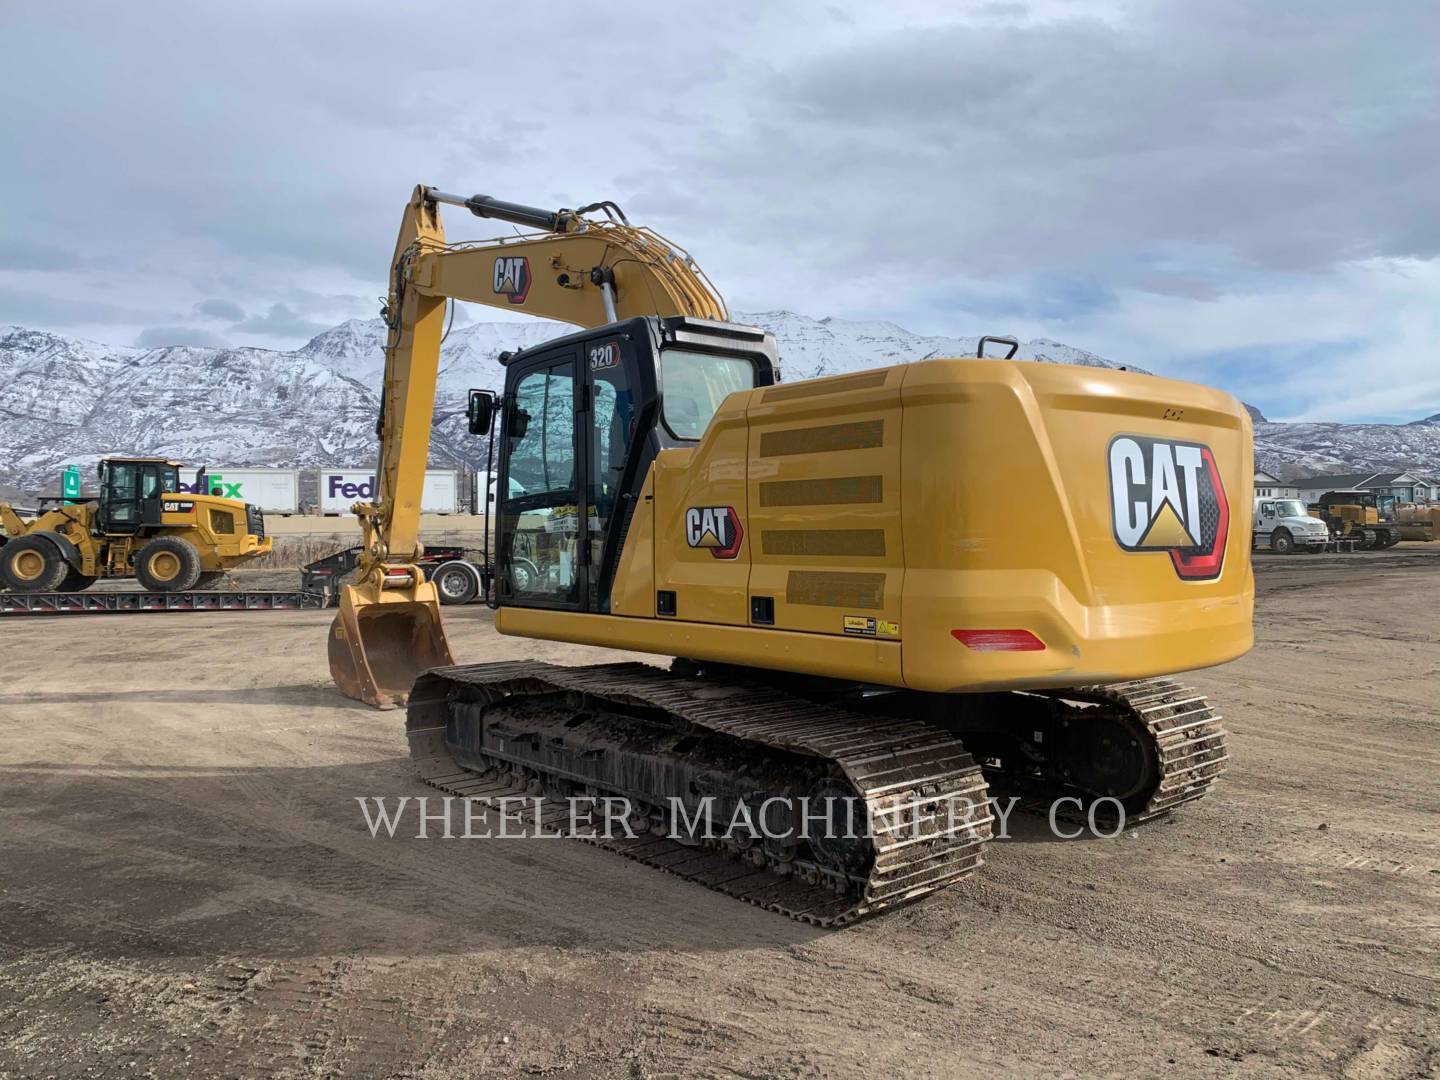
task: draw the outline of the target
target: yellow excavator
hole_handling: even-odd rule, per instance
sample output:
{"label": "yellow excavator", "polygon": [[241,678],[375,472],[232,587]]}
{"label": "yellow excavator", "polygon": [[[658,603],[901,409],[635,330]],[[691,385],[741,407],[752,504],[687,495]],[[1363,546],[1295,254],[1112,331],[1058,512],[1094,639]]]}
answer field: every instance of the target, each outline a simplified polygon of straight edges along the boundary
{"label": "yellow excavator", "polygon": [[[345,694],[385,708],[408,702],[407,738],[423,779],[455,796],[533,796],[542,827],[576,833],[574,807],[590,807],[590,841],[753,903],[829,927],[924,896],[976,872],[991,831],[991,786],[1059,819],[1119,831],[1206,795],[1229,759],[1219,714],[1172,674],[1233,660],[1252,646],[1252,429],[1242,404],[1221,391],[1136,373],[1018,361],[976,358],[936,359],[794,383],[780,381],[773,337],[730,321],[723,301],[681,248],[629,222],[612,202],[558,212],[418,187],[406,208],[392,263],[376,501],[356,506],[365,536],[359,581],[345,590],[328,642],[332,674]],[[458,299],[573,323],[582,330],[507,356],[503,394],[470,391],[469,430],[487,437],[496,423],[495,624],[501,634],[654,653],[674,662],[566,667],[526,660],[454,666],[434,590],[417,564],[419,512],[447,303]],[[446,243],[441,204],[532,230],[490,242]]]}

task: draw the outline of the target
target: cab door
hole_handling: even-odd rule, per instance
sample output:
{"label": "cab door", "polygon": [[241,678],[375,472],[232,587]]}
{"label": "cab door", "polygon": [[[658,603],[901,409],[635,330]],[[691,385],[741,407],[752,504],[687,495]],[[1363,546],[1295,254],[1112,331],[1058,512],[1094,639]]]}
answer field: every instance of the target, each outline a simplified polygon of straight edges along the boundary
{"label": "cab door", "polygon": [[582,560],[582,542],[585,525],[580,496],[583,468],[579,430],[579,349],[568,347],[541,354],[509,372],[501,428],[497,534],[498,592],[503,605],[577,610],[581,608],[589,588]]}
{"label": "cab door", "polygon": [[100,519],[102,528],[108,532],[119,534],[135,533],[141,528],[144,518],[140,493],[139,464],[134,462],[117,462],[109,461],[102,464],[100,503]]}
{"label": "cab door", "polygon": [[142,463],[140,467],[140,506],[141,524],[146,527],[159,527],[162,523],[163,503],[160,495],[164,489],[164,480],[166,467],[158,463]]}

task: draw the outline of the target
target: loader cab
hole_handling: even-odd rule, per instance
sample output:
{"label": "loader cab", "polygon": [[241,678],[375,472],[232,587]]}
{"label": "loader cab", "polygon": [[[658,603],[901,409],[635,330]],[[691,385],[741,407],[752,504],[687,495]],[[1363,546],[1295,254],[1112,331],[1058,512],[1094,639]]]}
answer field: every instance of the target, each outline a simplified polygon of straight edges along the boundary
{"label": "loader cab", "polygon": [[161,494],[179,491],[179,467],[177,462],[160,459],[128,459],[110,458],[101,461],[99,467],[100,493],[98,522],[102,532],[117,534],[134,534],[145,528],[161,526],[163,509]]}
{"label": "loader cab", "polygon": [[774,337],[759,329],[686,317],[638,317],[575,334],[514,354],[508,359],[496,449],[500,480],[496,533],[498,604],[608,613],[610,593],[623,541],[650,467],[659,449],[696,444],[728,394],[777,382]]}

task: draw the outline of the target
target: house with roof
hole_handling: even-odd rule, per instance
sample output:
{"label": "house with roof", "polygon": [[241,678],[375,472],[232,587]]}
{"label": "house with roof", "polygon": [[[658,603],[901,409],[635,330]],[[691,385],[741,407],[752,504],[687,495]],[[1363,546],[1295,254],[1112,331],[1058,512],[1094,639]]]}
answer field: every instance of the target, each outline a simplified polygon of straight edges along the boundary
{"label": "house with roof", "polygon": [[1294,484],[1285,481],[1263,470],[1256,469],[1254,476],[1254,495],[1258,498],[1299,498],[1299,492]]}
{"label": "house with roof", "polygon": [[1401,502],[1434,502],[1440,495],[1436,482],[1410,472],[1392,472],[1384,473],[1366,472],[1312,477],[1293,481],[1299,496],[1308,503],[1316,501],[1327,492],[1338,490],[1367,490],[1379,495],[1393,495]]}

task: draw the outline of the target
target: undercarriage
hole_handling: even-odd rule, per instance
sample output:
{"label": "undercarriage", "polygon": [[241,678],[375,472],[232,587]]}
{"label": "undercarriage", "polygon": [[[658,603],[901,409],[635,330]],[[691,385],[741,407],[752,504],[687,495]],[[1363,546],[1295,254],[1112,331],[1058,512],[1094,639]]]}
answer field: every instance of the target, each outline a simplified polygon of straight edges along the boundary
{"label": "undercarriage", "polygon": [[920,898],[972,875],[980,866],[992,829],[991,794],[1017,797],[1021,808],[1127,828],[1205,795],[1224,770],[1227,757],[1220,719],[1199,694],[1166,677],[1064,691],[961,695],[922,694],[679,660],[671,673],[637,663],[572,668],[523,661],[439,669],[423,675],[411,694],[407,722],[411,751],[425,781],[449,793],[495,804],[504,799],[531,799],[540,828],[586,840],[749,902],[822,926],[834,926]]}

